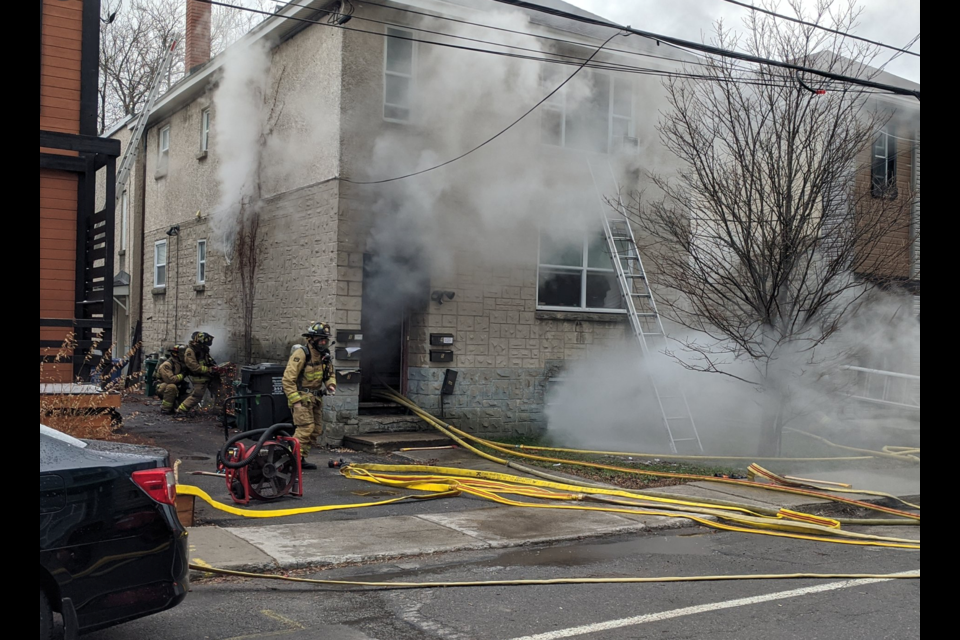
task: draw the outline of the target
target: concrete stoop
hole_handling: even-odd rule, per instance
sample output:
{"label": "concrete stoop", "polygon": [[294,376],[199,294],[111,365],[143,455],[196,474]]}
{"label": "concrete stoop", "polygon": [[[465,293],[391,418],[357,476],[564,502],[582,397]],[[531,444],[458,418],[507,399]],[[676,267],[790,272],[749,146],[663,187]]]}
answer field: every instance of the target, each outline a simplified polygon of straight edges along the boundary
{"label": "concrete stoop", "polygon": [[393,452],[403,448],[411,448],[445,446],[453,444],[452,440],[445,436],[434,431],[424,431],[422,432],[402,432],[370,433],[359,435],[348,435],[344,437],[342,446],[359,451],[380,454]]}

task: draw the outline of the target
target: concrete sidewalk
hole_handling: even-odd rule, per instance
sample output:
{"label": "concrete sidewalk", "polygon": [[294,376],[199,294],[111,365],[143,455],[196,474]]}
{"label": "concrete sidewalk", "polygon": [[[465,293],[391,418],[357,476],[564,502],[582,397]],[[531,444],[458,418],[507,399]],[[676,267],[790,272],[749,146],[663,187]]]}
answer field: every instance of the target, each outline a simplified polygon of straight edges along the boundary
{"label": "concrete sidewalk", "polygon": [[[697,526],[692,520],[682,517],[646,516],[587,511],[491,506],[473,510],[333,521],[325,521],[319,513],[316,522],[234,527],[201,526],[189,528],[191,559],[196,564],[234,570],[273,571],[377,561],[453,551],[492,549],[544,543],[571,541],[622,534],[651,532]],[[645,493],[687,496],[694,500],[707,498],[770,508],[783,507],[800,511],[824,506],[826,500],[705,481],[649,490]],[[920,493],[919,467],[902,467],[883,473],[883,487],[875,488],[899,496],[917,497]],[[456,466],[505,472],[504,468],[458,451],[441,452],[431,451],[430,455],[437,466]],[[846,497],[875,501],[875,497],[843,493]],[[210,574],[193,571],[194,579]],[[858,483],[859,488],[876,489],[866,483]],[[417,454],[410,454],[410,462],[419,462]],[[831,473],[831,480],[843,474]]]}

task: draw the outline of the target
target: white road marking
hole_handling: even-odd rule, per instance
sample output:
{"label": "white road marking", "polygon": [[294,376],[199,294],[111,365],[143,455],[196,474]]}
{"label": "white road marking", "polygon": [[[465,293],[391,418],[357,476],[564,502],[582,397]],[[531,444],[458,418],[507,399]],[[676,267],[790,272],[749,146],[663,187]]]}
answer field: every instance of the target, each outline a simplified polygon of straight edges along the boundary
{"label": "white road marking", "polygon": [[[871,584],[890,581],[895,578],[871,578],[847,580],[823,584],[720,602],[704,604],[661,612],[579,626],[511,639],[513,640],[554,640],[625,627],[660,621],[685,616],[761,603]],[[891,575],[910,575],[918,572],[907,571]]]}

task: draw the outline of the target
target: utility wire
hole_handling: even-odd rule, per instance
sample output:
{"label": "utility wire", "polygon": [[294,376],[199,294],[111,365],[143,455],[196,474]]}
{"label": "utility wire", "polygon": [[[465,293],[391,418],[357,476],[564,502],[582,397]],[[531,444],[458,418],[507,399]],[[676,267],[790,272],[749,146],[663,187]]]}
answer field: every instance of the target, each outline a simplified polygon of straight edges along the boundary
{"label": "utility wire", "polygon": [[[624,34],[619,30],[605,41],[587,58],[581,62],[570,76],[538,102],[505,128],[473,148],[449,160],[422,170],[390,178],[370,181],[358,181],[343,177],[338,178],[343,182],[360,185],[382,184],[397,181],[429,172],[455,162],[489,144],[512,128],[554,95],[569,82],[599,54],[614,37]],[[293,16],[280,16],[281,18],[375,35],[459,49],[538,61],[573,65],[571,61],[554,60],[537,56],[528,56],[468,47],[433,41],[425,41],[403,36],[386,34],[348,27],[328,21],[321,21]],[[643,73],[657,75],[732,82],[740,82],[747,84],[782,87],[788,85],[777,83],[768,83],[760,81],[726,79],[713,77],[624,66],[625,67],[599,67],[617,71]],[[208,4],[243,10],[270,16],[274,16],[279,14],[211,0],[199,0]],[[315,9],[319,13],[337,13],[322,9]],[[310,8],[303,5],[293,5],[302,8]],[[384,24],[409,28],[401,25]],[[502,46],[497,43],[486,43]],[[609,24],[603,26],[614,27]]]}
{"label": "utility wire", "polygon": [[755,11],[763,13],[781,19],[812,27],[847,38],[861,41],[881,47],[893,50],[902,54],[907,54],[915,56],[919,58],[920,54],[908,50],[914,41],[902,48],[897,47],[876,41],[854,35],[800,19],[780,14],[761,7],[736,0],[723,0],[723,1]]}
{"label": "utility wire", "polygon": [[554,89],[509,125],[494,135],[466,152],[444,162],[422,170],[392,178],[369,181],[356,181],[341,177],[342,181],[353,184],[362,185],[381,184],[396,181],[423,174],[453,163],[489,144],[512,128],[554,95],[576,76],[587,64],[591,60],[615,37],[622,34],[618,31],[612,35],[594,51],[588,59],[578,66],[576,70]]}
{"label": "utility wire", "polygon": [[[569,60],[491,50],[405,36],[349,27],[323,20],[317,20],[295,16],[281,15],[267,11],[211,0],[198,0],[208,4],[236,9],[308,24],[312,24],[383,37],[454,49],[533,61],[543,63],[559,64],[573,66],[583,61],[582,57],[566,56]],[[663,70],[611,63],[594,63],[586,65],[590,68],[642,75],[679,77],[724,82],[734,82],[757,86],[786,87],[788,83],[774,82],[755,78],[729,79],[714,76]],[[411,27],[383,21],[374,21],[379,23],[405,30],[416,30]],[[479,40],[474,41],[501,47],[511,47],[498,43]],[[326,9],[314,9],[318,13],[336,13]],[[460,37],[438,32],[430,32],[453,38]],[[309,8],[305,5],[291,5],[296,7]]]}
{"label": "utility wire", "polygon": [[[878,67],[882,71],[891,63],[903,54],[895,52],[887,61]],[[920,38],[920,32],[904,47],[908,48],[918,41]]]}
{"label": "utility wire", "polygon": [[[436,19],[472,26],[530,37],[541,40],[580,47],[593,47],[581,42],[539,34],[474,22],[467,20],[420,11],[400,6],[395,6],[364,0],[364,4]],[[677,57],[663,56],[641,51],[608,47],[604,50],[610,53],[618,53],[674,62],[679,62]],[[698,61],[680,61],[686,63],[705,66],[710,63]]]}
{"label": "utility wire", "polygon": [[[423,33],[532,53],[570,59],[572,64],[582,62],[584,58],[576,55],[551,52],[492,41],[407,25],[350,14],[334,9],[328,10],[290,2],[285,6],[312,10],[329,14],[325,26],[339,26],[336,19],[343,15],[349,15],[357,20],[394,27],[404,30]],[[363,2],[365,4],[413,14],[440,20],[446,20],[457,23],[514,34],[586,48],[593,49],[593,45],[516,30],[473,22],[415,10],[397,6],[392,6],[375,2]],[[606,62],[601,65],[594,64],[590,67],[610,70],[637,71],[658,71],[653,69],[612,62]],[[680,63],[677,57],[659,56],[645,52],[608,48],[606,51],[640,56]],[[264,11],[258,11],[242,6],[221,4],[240,10],[252,11],[269,15],[277,15]],[[446,46],[450,45],[433,41],[417,40],[417,42]],[[691,64],[709,66],[708,62],[694,61],[683,61]],[[380,35],[376,32],[347,28],[349,30]],[[547,62],[563,63],[561,60],[546,59]],[[483,50],[477,51],[488,53],[505,53]],[[203,0],[211,4],[220,4]]]}
{"label": "utility wire", "polygon": [[894,86],[865,79],[847,76],[820,69],[764,58],[741,52],[728,50],[713,46],[636,29],[604,20],[587,17],[521,0],[492,0],[495,2],[552,15],[596,26],[615,29],[654,40],[713,55],[742,60],[754,63],[805,72],[846,83],[878,89],[900,95],[912,96],[920,100],[920,91]]}
{"label": "utility wire", "polygon": [[[343,26],[344,23],[336,23],[328,19],[323,21],[295,16],[288,16],[248,7],[211,0],[198,0],[205,3],[304,23],[336,28],[361,33],[460,50],[487,54],[545,63],[573,66],[583,61],[582,57],[566,56],[568,60],[539,56],[525,55],[466,46],[432,40],[426,40],[405,36]],[[770,87],[782,87],[795,86],[791,83],[767,80],[746,76],[738,79],[720,77],[713,75],[664,70],[611,63],[594,63],[586,65],[592,69],[664,77],[672,77]],[[374,21],[379,23],[405,30],[416,30],[412,27],[383,21]],[[324,13],[339,15],[336,11],[323,9],[314,9],[314,13]],[[475,40],[490,45],[504,47],[510,46],[494,42]],[[310,9],[309,5],[288,4],[284,6]],[[438,32],[430,32],[453,38],[461,37]],[[710,66],[708,62],[696,62],[695,64]],[[684,48],[674,45],[668,45],[681,50]],[[863,95],[875,91],[861,91]],[[533,37],[540,37],[533,34],[527,34]],[[550,53],[544,55],[563,55]],[[663,58],[676,61],[674,58]]]}

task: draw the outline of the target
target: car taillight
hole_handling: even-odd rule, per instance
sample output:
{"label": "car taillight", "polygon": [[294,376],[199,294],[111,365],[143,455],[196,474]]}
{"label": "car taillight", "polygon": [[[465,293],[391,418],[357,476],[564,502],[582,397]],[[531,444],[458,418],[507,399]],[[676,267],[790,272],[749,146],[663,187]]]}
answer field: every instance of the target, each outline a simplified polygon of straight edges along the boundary
{"label": "car taillight", "polygon": [[173,472],[169,467],[136,471],[132,473],[132,480],[153,499],[158,502],[164,504],[174,505],[176,498],[176,486]]}

